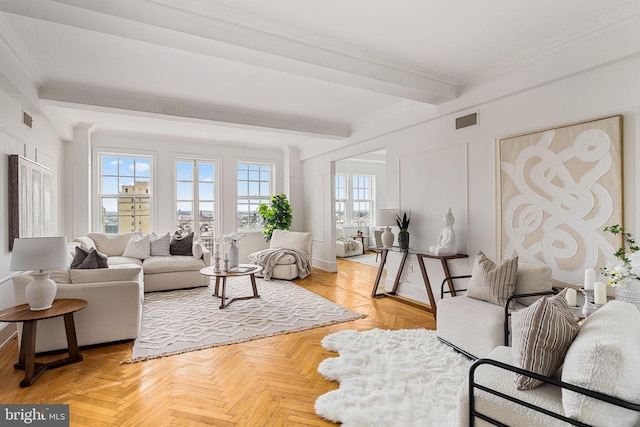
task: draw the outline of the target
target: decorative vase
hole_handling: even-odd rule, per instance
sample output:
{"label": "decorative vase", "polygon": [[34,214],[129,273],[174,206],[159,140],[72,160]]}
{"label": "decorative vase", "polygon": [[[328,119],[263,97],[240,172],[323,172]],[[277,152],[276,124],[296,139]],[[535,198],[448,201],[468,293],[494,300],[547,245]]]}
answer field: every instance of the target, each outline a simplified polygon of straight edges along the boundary
{"label": "decorative vase", "polygon": [[238,266],[239,264],[239,249],[235,242],[231,242],[229,250],[229,268],[234,268]]}
{"label": "decorative vase", "polygon": [[615,299],[633,304],[640,310],[640,280],[635,279],[623,286],[615,286]]}
{"label": "decorative vase", "polygon": [[406,231],[400,231],[399,235],[398,236],[399,248],[403,250],[407,250],[409,247],[409,233]]}
{"label": "decorative vase", "polygon": [[393,245],[395,237],[393,233],[390,228],[391,227],[386,227],[386,228],[382,234],[381,237],[383,245],[386,248],[391,248]]}

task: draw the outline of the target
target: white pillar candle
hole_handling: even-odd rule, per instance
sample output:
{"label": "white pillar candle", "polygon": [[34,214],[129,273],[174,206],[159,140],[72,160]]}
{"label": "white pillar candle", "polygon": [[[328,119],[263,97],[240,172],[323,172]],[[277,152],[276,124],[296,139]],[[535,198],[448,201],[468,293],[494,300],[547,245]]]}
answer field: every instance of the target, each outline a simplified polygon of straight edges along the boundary
{"label": "white pillar candle", "polygon": [[219,253],[219,243],[215,243],[215,248],[214,252],[217,253]]}
{"label": "white pillar candle", "polygon": [[595,270],[593,269],[587,269],[585,270],[584,283],[584,289],[587,290],[594,290],[595,276]]}
{"label": "white pillar candle", "polygon": [[228,253],[225,252],[224,255],[224,260],[227,261],[228,261],[229,257],[228,259]]}
{"label": "white pillar candle", "polygon": [[575,289],[571,288],[567,288],[566,297],[569,306],[572,307],[576,307],[577,305],[577,292]]}
{"label": "white pillar candle", "polygon": [[606,284],[603,282],[595,282],[594,287],[594,303],[597,305],[602,305],[606,304],[607,300]]}

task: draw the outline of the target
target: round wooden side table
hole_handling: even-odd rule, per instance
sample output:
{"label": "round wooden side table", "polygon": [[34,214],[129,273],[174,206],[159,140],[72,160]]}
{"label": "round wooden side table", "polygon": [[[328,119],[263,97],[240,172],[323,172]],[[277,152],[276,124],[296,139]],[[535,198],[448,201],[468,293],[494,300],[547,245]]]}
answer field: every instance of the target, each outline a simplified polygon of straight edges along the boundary
{"label": "round wooden side table", "polygon": [[[84,358],[79,352],[73,313],[86,307],[87,301],[80,299],[56,299],[53,303],[51,308],[45,310],[31,311],[28,304],[11,307],[0,311],[0,322],[23,322],[21,342],[18,362],[13,365],[15,369],[25,370],[25,377],[20,383],[21,388],[32,385],[35,380],[47,370],[56,368],[80,361]],[[64,321],[68,347],[68,357],[47,363],[35,363],[36,329],[37,321],[52,318],[64,316]]]}

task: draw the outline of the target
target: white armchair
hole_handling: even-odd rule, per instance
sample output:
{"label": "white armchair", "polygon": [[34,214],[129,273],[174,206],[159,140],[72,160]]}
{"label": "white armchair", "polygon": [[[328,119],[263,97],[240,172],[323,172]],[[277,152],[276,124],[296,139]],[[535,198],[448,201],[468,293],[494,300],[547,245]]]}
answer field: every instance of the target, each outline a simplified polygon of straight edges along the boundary
{"label": "white armchair", "polygon": [[363,246],[361,242],[351,238],[346,235],[343,228],[336,228],[336,257],[347,257],[359,255],[363,254]]}
{"label": "white armchair", "polygon": [[[304,260],[298,259],[295,253],[278,253],[275,264],[269,273],[271,278],[275,279],[290,280],[300,277],[305,277],[311,269],[312,251],[312,237],[311,233],[305,232],[298,232],[279,230],[274,230],[272,236],[270,243],[270,248],[262,251],[255,252],[249,255],[250,262],[260,264],[264,268],[268,267],[261,261],[268,258],[269,253],[279,249],[289,249],[302,251],[308,265],[304,265]],[[305,267],[309,267],[307,272]],[[303,261],[301,265],[300,261]]]}

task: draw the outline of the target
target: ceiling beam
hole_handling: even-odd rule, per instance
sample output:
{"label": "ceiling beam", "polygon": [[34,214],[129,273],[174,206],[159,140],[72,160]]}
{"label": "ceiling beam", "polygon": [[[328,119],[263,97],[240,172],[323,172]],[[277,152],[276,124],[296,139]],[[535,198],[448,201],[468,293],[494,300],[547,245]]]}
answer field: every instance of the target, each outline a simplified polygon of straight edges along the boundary
{"label": "ceiling beam", "polygon": [[247,18],[217,6],[195,0],[179,2],[160,0],[56,0],[52,1],[40,0],[5,0],[0,3],[0,10],[83,29],[198,53],[375,92],[430,104],[441,104],[455,99],[458,94],[457,80],[451,76],[437,73],[353,46],[311,36],[301,31],[283,27],[251,25]]}
{"label": "ceiling beam", "polygon": [[106,89],[64,82],[53,82],[46,83],[39,91],[39,97],[44,103],[58,107],[134,115],[141,117],[161,118],[194,123],[208,122],[231,127],[267,131],[298,134],[327,139],[344,139],[350,136],[350,129],[342,124],[314,121],[294,116],[220,106],[216,105],[111,89]]}

